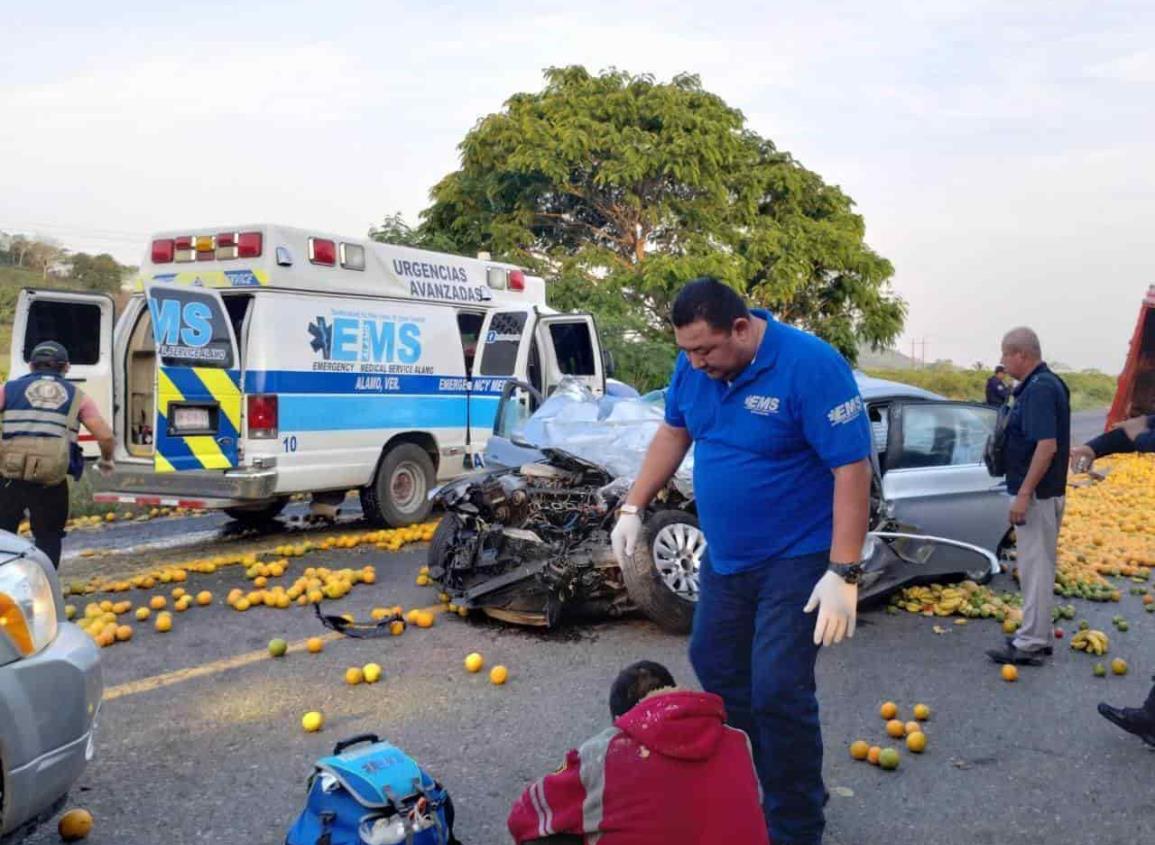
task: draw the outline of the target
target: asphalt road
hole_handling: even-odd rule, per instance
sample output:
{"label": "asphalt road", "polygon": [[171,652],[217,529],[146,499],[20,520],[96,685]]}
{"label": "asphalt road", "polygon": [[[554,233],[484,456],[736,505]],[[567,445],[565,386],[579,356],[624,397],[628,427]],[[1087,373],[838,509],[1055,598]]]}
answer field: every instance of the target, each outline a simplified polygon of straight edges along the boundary
{"label": "asphalt road", "polygon": [[[606,726],[608,685],[620,667],[641,657],[664,661],[683,685],[695,686],[682,637],[668,635],[639,618],[544,633],[442,615],[431,630],[411,629],[398,639],[330,641],[320,656],[296,652],[279,661],[259,655],[273,636],[295,641],[325,632],[308,609],[231,611],[223,598],[233,586],[251,587],[237,566],[191,577],[186,590],[212,589],[215,605],[175,615],[175,629],[164,636],[141,624],[133,641],[103,651],[107,698],[100,713],[96,758],[71,796],[70,806],[85,806],[96,815],[93,845],[214,842],[280,843],[302,801],[311,764],[341,738],[369,730],[407,749],[449,786],[458,808],[460,836],[467,845],[508,842],[504,824],[509,805],[530,780],[556,767],[565,749]],[[1125,592],[1122,605],[1077,604],[1080,617],[1109,632],[1116,612],[1133,621],[1129,633],[1112,633],[1112,655],[1129,659],[1134,671],[1125,677],[1093,678],[1090,658],[1061,647],[1051,666],[1022,670],[1021,681],[1008,685],[981,653],[1002,639],[996,624],[983,620],[960,626],[918,616],[864,612],[854,641],[828,650],[818,661],[828,789],[828,845],[888,845],[897,840],[943,843],[1135,843],[1155,831],[1155,805],[1150,788],[1155,756],[1094,713],[1095,702],[1139,703],[1155,665],[1155,619]],[[95,563],[75,556],[86,547],[116,552],[95,565],[124,565],[138,550],[171,547],[173,560],[228,550],[239,535],[220,514],[75,532],[67,541],[64,576]],[[437,598],[413,582],[425,552],[420,546],[390,554],[369,550],[318,552],[293,561],[289,577],[309,566],[377,566],[379,581],[325,607],[364,618],[374,605],[428,606]],[[846,747],[857,738],[887,745],[877,707],[891,698],[908,714],[915,701],[930,704],[929,747],[921,757],[903,752],[900,769],[892,774],[850,759]],[[474,650],[511,668],[510,683],[500,688],[462,670],[463,656]],[[372,661],[384,666],[386,678],[375,686],[346,687],[344,669]],[[1078,443],[1101,429],[1103,414],[1075,414],[1072,433]],[[304,734],[300,715],[316,708],[327,716],[323,733]],[[32,835],[28,843],[58,842],[53,824]]]}
{"label": "asphalt road", "polygon": [[[163,636],[142,625],[132,641],[103,651],[108,696],[100,713],[95,759],[72,796],[71,805],[88,807],[96,817],[93,845],[172,843],[280,843],[302,801],[311,764],[341,738],[370,730],[406,748],[450,787],[459,811],[459,833],[467,844],[508,842],[504,824],[509,805],[529,780],[556,767],[564,751],[607,724],[607,687],[621,665],[643,657],[665,662],[684,685],[694,686],[684,638],[663,633],[644,620],[626,620],[544,633],[442,616],[431,630],[410,629],[400,638],[331,641],[320,656],[294,652],[280,661],[257,655],[273,636],[294,641],[324,632],[308,609],[233,611],[222,605],[228,588],[249,585],[238,567],[192,576],[187,590],[212,589],[215,605],[175,615],[175,630]],[[1126,594],[1122,605],[1078,604],[1079,616],[1112,633],[1112,655],[1128,658],[1135,670],[1126,677],[1092,678],[1090,658],[1063,648],[1045,669],[1024,669],[1019,683],[1006,684],[981,652],[1002,638],[995,623],[980,621],[960,626],[918,616],[865,612],[854,641],[831,649],[819,658],[819,678],[830,802],[827,845],[871,845],[901,841],[954,843],[1136,843],[1155,831],[1155,807],[1150,786],[1155,756],[1094,714],[1096,701],[1141,702],[1155,662],[1155,615],[1142,613],[1139,600]],[[289,577],[309,566],[377,566],[379,580],[326,607],[363,618],[374,605],[426,606],[436,598],[413,581],[425,553],[420,546],[392,554],[371,550],[331,551],[294,559]],[[899,702],[905,715],[917,701],[933,707],[926,754],[903,754],[900,770],[892,774],[850,759],[846,749],[855,738],[886,745],[878,707],[886,698]],[[511,679],[503,688],[462,670],[462,659],[473,650],[510,667]],[[346,667],[379,662],[387,675],[377,686],[347,687],[342,680]],[[305,735],[298,726],[303,713],[315,708],[327,715],[323,733]],[[1133,622],[1128,634],[1115,633],[1108,619],[1120,612]],[[58,841],[51,826],[33,835],[31,844]],[[164,685],[178,670],[193,670],[193,676]]]}

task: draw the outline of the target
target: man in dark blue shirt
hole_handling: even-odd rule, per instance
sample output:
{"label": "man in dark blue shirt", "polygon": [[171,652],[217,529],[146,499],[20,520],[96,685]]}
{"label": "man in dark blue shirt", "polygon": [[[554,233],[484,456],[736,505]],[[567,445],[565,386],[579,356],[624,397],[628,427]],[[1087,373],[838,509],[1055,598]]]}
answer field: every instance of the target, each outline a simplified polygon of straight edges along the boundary
{"label": "man in dark blue shirt", "polygon": [[1002,341],[1002,361],[1010,375],[1020,382],[1014,392],[1006,435],[1005,458],[1007,491],[1012,497],[1008,519],[1015,528],[1018,573],[1023,598],[1022,623],[1015,636],[1008,639],[1003,648],[988,651],[988,655],[999,664],[1042,665],[1044,656],[1053,653],[1053,628],[1051,616],[1059,530],[1064,508],[1070,440],[1069,392],[1064,382],[1043,363],[1038,337],[1033,330],[1023,327],[1011,330]]}
{"label": "man in dark blue shirt", "polygon": [[1006,368],[1000,364],[995,367],[993,375],[987,380],[985,392],[986,396],[986,404],[998,408],[1002,407],[1007,401],[1012,390],[1005,380]]}
{"label": "man in dark blue shirt", "polygon": [[[701,525],[709,546],[699,574],[700,589],[690,646],[690,658],[703,688],[723,697],[730,724],[748,733],[764,793],[764,807],[771,839],[777,845],[819,845],[823,834],[822,747],[815,682],[817,648],[853,635],[861,560],[869,512],[871,429],[853,374],[840,353],[814,336],[775,321],[766,311],[748,309],[736,292],[713,278],[701,278],[686,284],[671,311],[680,355],[667,393],[665,422],[654,437],[613,533],[614,552],[625,567],[643,530],[640,514],[675,472],[692,443],[694,447],[694,492]],[[819,610],[814,624],[807,614]]]}

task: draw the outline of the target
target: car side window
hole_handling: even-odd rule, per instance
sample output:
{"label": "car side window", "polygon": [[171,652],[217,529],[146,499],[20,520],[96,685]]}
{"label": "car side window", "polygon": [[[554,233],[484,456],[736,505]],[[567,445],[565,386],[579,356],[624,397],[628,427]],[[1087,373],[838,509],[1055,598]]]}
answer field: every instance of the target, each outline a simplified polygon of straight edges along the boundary
{"label": "car side window", "polygon": [[903,406],[901,410],[902,437],[900,454],[891,457],[890,468],[901,469],[981,464],[985,442],[994,428],[995,409],[976,406],[952,404],[920,403]]}

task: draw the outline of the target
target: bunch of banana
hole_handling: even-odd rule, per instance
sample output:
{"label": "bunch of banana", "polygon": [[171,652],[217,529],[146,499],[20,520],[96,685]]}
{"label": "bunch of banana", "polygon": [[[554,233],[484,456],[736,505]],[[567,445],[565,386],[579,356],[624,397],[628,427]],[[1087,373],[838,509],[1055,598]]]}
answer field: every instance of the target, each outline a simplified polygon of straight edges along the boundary
{"label": "bunch of banana", "polygon": [[1071,648],[1077,650],[1096,655],[1104,655],[1109,649],[1109,639],[1106,634],[1097,630],[1088,629],[1078,631],[1071,641]]}

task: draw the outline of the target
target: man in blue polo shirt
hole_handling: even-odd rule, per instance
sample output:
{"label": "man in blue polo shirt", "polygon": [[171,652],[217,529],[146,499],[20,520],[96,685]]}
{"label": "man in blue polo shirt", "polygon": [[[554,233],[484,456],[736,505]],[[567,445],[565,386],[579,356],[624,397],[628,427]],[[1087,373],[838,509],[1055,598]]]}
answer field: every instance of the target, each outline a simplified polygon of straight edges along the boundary
{"label": "man in blue polo shirt", "polygon": [[1064,511],[1070,441],[1069,392],[1064,382],[1043,363],[1039,338],[1031,328],[1019,327],[1007,333],[1002,342],[1002,364],[1019,383],[1013,392],[1013,402],[1006,431],[1005,450],[1006,486],[1012,497],[1007,518],[1015,530],[1017,567],[1023,600],[1021,626],[1001,647],[986,652],[996,663],[1039,666],[1053,651],[1053,622],[1051,615],[1056,568],[1058,536]]}
{"label": "man in blue polo shirt", "polygon": [[[871,431],[852,372],[838,352],[818,338],[775,321],[765,310],[750,311],[732,289],[710,277],[687,283],[671,309],[680,354],[666,398],[666,420],[654,438],[611,537],[619,561],[633,555],[642,530],[641,514],[694,445],[694,487],[699,519],[708,543],[690,647],[690,658],[703,688],[723,697],[730,723],[749,734],[764,795],[764,808],[772,841],[779,845],[813,845],[821,841],[824,827],[821,739],[814,670],[818,647],[854,634],[858,578],[869,513]],[[806,615],[817,609],[817,622]]]}

